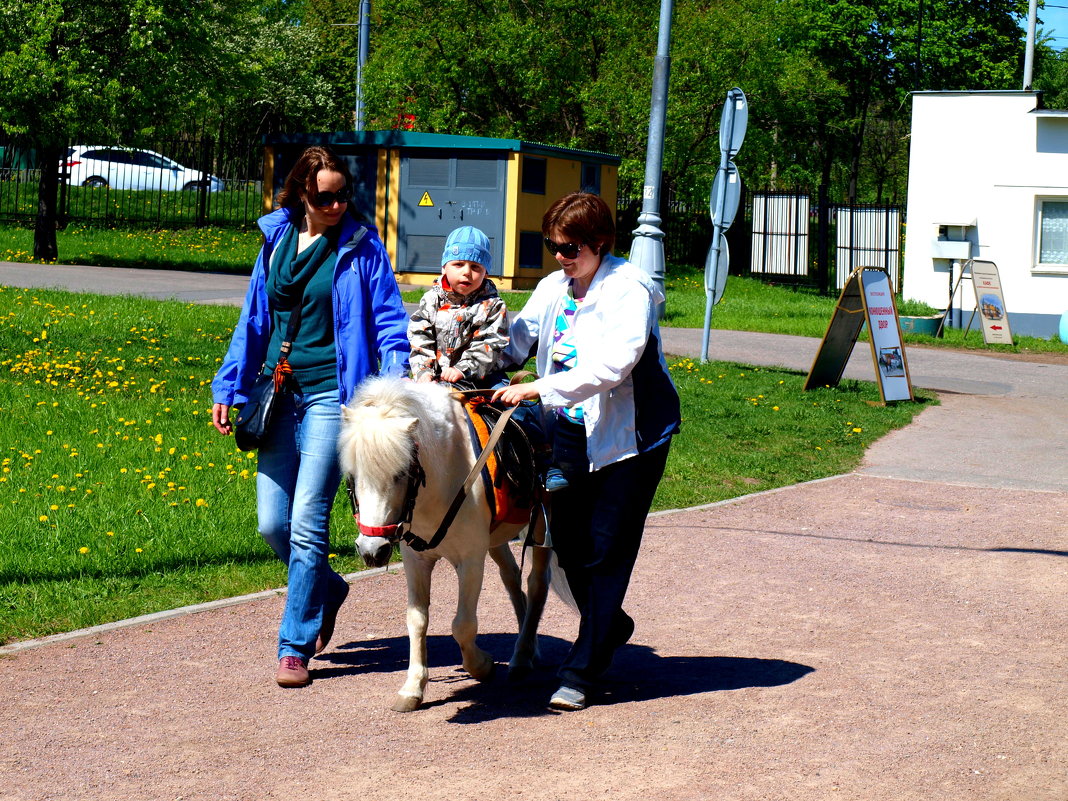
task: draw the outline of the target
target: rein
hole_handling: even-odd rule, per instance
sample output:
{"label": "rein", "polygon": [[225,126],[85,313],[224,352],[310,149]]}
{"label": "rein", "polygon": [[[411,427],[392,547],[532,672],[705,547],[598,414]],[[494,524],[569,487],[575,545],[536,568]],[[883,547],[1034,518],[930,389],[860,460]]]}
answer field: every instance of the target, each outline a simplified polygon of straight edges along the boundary
{"label": "rein", "polygon": [[[422,539],[410,530],[418,489],[426,484],[426,476],[418,457],[418,444],[414,443],[414,450],[408,473],[408,481],[400,522],[385,526],[366,526],[360,522],[358,502],[351,476],[347,480],[347,490],[359,531],[366,536],[385,538],[393,542],[401,540],[418,553],[438,547],[446,535],[468,494],[472,485],[483,469],[504,431],[508,421],[519,406],[512,406],[500,416],[474,465],[457,492],[435,533],[429,541]],[[473,390],[453,390],[459,401],[466,403],[466,396],[482,396],[492,393],[493,389],[477,389]],[[511,383],[517,383],[531,373],[521,371],[515,374]]]}

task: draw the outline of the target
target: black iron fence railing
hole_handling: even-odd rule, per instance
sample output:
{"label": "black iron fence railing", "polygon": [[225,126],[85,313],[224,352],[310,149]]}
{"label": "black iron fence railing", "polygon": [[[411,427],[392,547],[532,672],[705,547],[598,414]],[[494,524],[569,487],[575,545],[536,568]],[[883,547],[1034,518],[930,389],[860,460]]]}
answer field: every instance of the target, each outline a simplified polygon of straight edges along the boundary
{"label": "black iron fence railing", "polygon": [[[72,143],[65,148],[58,164],[61,179],[57,202],[57,215],[61,224],[76,222],[92,224],[155,227],[250,227],[262,212],[263,150],[258,138],[199,134],[131,146],[123,143]],[[41,168],[37,152],[26,142],[16,137],[0,137],[0,220],[30,222],[36,217]]]}

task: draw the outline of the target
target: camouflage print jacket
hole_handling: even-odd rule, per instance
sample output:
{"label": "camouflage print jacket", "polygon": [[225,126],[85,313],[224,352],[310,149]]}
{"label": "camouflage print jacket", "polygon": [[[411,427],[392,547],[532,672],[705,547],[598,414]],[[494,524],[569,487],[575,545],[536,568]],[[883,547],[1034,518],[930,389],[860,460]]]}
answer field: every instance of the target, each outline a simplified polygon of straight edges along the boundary
{"label": "camouflage print jacket", "polygon": [[411,349],[410,360],[412,375],[417,380],[426,372],[438,377],[443,367],[452,366],[459,369],[468,380],[483,379],[502,365],[502,352],[509,342],[507,309],[493,282],[487,278],[477,291],[466,297],[443,288],[440,280],[421,297],[418,308],[410,317],[408,333]]}

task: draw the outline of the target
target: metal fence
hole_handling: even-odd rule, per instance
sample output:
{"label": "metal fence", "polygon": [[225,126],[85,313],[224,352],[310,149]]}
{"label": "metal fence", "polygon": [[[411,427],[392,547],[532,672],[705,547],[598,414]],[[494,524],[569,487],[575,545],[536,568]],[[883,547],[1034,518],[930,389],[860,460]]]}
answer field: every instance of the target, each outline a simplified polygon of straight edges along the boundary
{"label": "metal fence", "polygon": [[[694,208],[682,201],[668,200],[660,213],[662,220],[660,227],[665,233],[664,241],[665,259],[669,262],[681,264],[703,263],[712,238],[713,228],[707,207]],[[616,216],[617,230],[617,251],[624,252],[629,250],[632,237],[632,231],[637,228],[642,206],[642,198],[620,196],[617,200]]]}
{"label": "metal fence", "polygon": [[[65,149],[59,164],[61,182],[57,202],[57,216],[62,224],[73,222],[97,225],[165,228],[170,227],[249,227],[262,213],[263,148],[258,137],[234,136],[222,131],[210,135],[202,131],[192,135],[133,145],[127,143],[85,144],[74,142]],[[0,220],[28,222],[36,217],[41,166],[37,153],[26,142],[14,137],[0,137]]]}
{"label": "metal fence", "polygon": [[[904,211],[897,206],[832,204],[818,197],[814,200],[808,193],[754,192],[750,206],[751,243],[750,275],[770,280],[785,280],[816,285],[825,292],[842,288],[851,272],[859,267],[879,267],[887,270],[895,287],[900,286]],[[834,258],[829,254],[833,242]]]}

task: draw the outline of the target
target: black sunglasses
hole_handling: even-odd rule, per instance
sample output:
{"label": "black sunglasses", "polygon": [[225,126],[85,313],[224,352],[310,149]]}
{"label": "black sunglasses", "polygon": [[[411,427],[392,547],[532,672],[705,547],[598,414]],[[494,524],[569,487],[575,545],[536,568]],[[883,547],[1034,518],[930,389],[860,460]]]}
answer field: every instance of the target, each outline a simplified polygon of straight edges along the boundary
{"label": "black sunglasses", "polygon": [[583,244],[565,243],[557,244],[548,238],[544,238],[544,242],[547,249],[553,256],[559,253],[566,259],[575,259],[584,246]]}
{"label": "black sunglasses", "polygon": [[333,205],[335,201],[341,204],[347,203],[351,198],[351,189],[347,186],[336,192],[325,191],[315,193],[312,199],[312,203],[319,208],[327,208]]}

